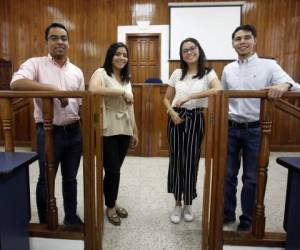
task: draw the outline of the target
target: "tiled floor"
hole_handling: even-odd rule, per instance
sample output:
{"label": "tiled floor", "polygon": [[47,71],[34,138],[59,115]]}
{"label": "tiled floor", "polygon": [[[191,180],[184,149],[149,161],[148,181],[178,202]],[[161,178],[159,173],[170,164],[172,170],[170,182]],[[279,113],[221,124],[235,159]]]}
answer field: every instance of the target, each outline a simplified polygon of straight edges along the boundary
{"label": "tiled floor", "polygon": [[[169,221],[168,215],[174,205],[173,196],[166,192],[166,183],[168,163],[168,158],[157,158],[127,157],[122,169],[119,197],[119,204],[127,208],[130,216],[126,219],[122,219],[122,223],[119,228],[108,223],[106,217],[104,225],[103,250],[157,250],[161,249],[170,250],[193,250],[200,249],[201,243],[201,220],[202,200],[203,168],[204,160],[201,159],[200,164],[198,182],[198,197],[194,200],[193,209],[195,216],[195,220],[190,223],[182,222],[176,226]],[[266,197],[266,215],[267,219],[266,228],[269,231],[282,231],[282,228],[287,170],[275,163],[276,157],[282,155],[295,155],[295,153],[283,153],[273,154],[272,152],[270,160],[269,174]],[[66,249],[78,250],[83,248],[83,241],[64,241],[40,239],[35,238],[31,240],[31,250]],[[37,221],[35,201],[35,188],[38,171],[37,165],[30,166],[31,178],[31,200],[33,221]],[[60,173],[58,173],[56,184],[56,192],[57,202],[59,209],[59,217],[60,223],[63,219],[61,193],[61,182]],[[78,183],[79,190],[78,195],[78,213],[83,218],[82,175],[80,171]],[[224,249],[257,249],[253,248],[224,246]],[[232,224],[230,229],[235,229],[236,224]]]}

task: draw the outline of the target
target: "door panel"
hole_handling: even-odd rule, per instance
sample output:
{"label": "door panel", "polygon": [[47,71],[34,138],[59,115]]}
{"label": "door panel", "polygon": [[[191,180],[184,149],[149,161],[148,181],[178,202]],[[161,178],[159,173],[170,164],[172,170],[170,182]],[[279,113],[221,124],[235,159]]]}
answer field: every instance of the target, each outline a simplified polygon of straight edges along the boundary
{"label": "door panel", "polygon": [[144,82],[148,78],[160,78],[160,39],[159,35],[133,35],[128,37],[127,42],[129,50],[130,65],[131,75],[131,82],[136,83],[140,83]]}

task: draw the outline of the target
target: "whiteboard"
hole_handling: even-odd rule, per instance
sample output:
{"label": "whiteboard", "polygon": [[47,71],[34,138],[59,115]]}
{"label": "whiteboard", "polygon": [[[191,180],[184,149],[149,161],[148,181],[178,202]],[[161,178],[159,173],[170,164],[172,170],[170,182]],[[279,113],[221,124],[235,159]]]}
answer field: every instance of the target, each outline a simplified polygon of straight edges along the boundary
{"label": "whiteboard", "polygon": [[241,5],[236,6],[170,6],[170,54],[169,56],[170,60],[180,60],[179,50],[181,41],[189,37],[196,38],[199,42],[205,53],[208,60],[233,60],[237,57],[232,45],[232,41],[231,37],[232,33],[241,23]]}

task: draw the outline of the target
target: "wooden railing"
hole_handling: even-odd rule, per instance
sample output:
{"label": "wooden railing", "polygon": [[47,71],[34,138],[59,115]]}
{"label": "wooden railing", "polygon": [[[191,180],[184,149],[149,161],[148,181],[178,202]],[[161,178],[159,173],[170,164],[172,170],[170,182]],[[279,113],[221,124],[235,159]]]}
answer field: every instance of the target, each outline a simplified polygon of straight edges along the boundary
{"label": "wooden railing", "polygon": [[[29,223],[29,229],[30,235],[35,237],[58,238],[84,240],[85,250],[97,250],[102,249],[103,213],[102,186],[102,153],[101,126],[102,122],[101,109],[101,97],[98,95],[93,95],[88,92],[50,92],[6,91],[0,91],[0,106],[6,152],[14,152],[14,146],[13,124],[19,121],[13,121],[12,112],[12,98],[31,98],[38,97],[42,99],[43,103],[43,113],[45,133],[45,145],[48,186],[48,225]],[[52,123],[53,117],[53,98],[60,97],[82,98],[82,107],[81,128],[83,140],[83,169],[84,191],[84,227],[79,227],[58,225],[58,219],[56,201],[54,193],[55,187],[55,179],[52,132],[53,127]]]}
{"label": "wooden railing", "polygon": [[[267,182],[267,173],[269,158],[270,137],[272,128],[272,115],[275,108],[279,109],[299,119],[300,119],[300,109],[283,100],[279,100],[275,101],[268,99],[266,91],[225,91],[209,98],[209,104],[206,131],[205,174],[203,204],[203,234],[202,249],[218,250],[223,249],[224,244],[232,245],[257,246],[283,247],[286,239],[286,234],[278,232],[265,232],[265,208],[264,201]],[[224,197],[224,182],[226,170],[227,141],[228,121],[228,104],[229,98],[261,98],[261,110],[260,119],[262,132],[258,164],[256,204],[252,228],[252,232],[223,231]],[[283,96],[291,99],[296,98],[300,99],[300,92],[288,92]]]}
{"label": "wooden railing", "polygon": [[[269,246],[284,246],[285,240],[285,233],[265,232],[265,222],[264,199],[267,177],[267,172],[269,153],[269,142],[272,126],[272,109],[277,108],[300,119],[300,109],[282,100],[274,101],[268,99],[265,91],[226,91],[209,98],[209,107],[206,114],[205,161],[205,170],[203,210],[203,232],[202,249],[209,249],[218,250],[223,248],[223,244],[236,245]],[[13,123],[12,114],[12,98],[27,98],[40,97],[43,101],[43,112],[45,131],[45,139],[48,164],[49,195],[48,225],[36,224],[29,224],[30,236],[40,237],[74,239],[84,240],[86,250],[97,250],[102,248],[103,217],[103,197],[102,181],[103,177],[101,127],[101,97],[87,92],[28,92],[6,91],[0,93],[0,106],[5,142],[5,151],[14,151]],[[261,98],[261,122],[262,132],[260,152],[258,166],[257,199],[252,232],[244,233],[229,231],[223,231],[224,182],[226,167],[228,120],[228,98],[255,98]],[[84,227],[80,228],[58,225],[56,201],[54,194],[53,147],[52,135],[53,101],[54,97],[63,97],[82,98],[83,104],[81,125],[83,137],[83,168],[84,190]],[[286,93],[284,97],[295,98],[300,98],[300,93]]]}

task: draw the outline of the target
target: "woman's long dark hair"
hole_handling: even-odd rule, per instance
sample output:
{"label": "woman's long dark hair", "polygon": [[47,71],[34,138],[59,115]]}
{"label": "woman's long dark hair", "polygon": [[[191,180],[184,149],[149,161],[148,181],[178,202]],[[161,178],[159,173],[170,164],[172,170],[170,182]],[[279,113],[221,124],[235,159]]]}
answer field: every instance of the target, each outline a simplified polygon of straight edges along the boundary
{"label": "woman's long dark hair", "polygon": [[123,43],[122,42],[119,42],[111,44],[107,51],[104,63],[102,67],[105,69],[106,73],[110,76],[112,76],[113,71],[113,67],[112,63],[113,57],[118,49],[118,48],[123,47],[126,49],[128,61],[127,63],[121,71],[121,77],[122,81],[126,82],[127,84],[130,80],[129,63],[129,55],[127,46]]}
{"label": "woman's long dark hair", "polygon": [[209,72],[210,72],[211,68],[207,67],[206,66],[206,57],[204,52],[202,48],[197,40],[193,38],[187,38],[181,42],[180,49],[180,67],[182,70],[182,75],[180,79],[181,80],[183,80],[187,73],[188,69],[188,64],[183,60],[182,49],[184,43],[191,42],[195,44],[199,51],[199,57],[197,63],[197,74],[192,77],[201,79],[203,76]]}

